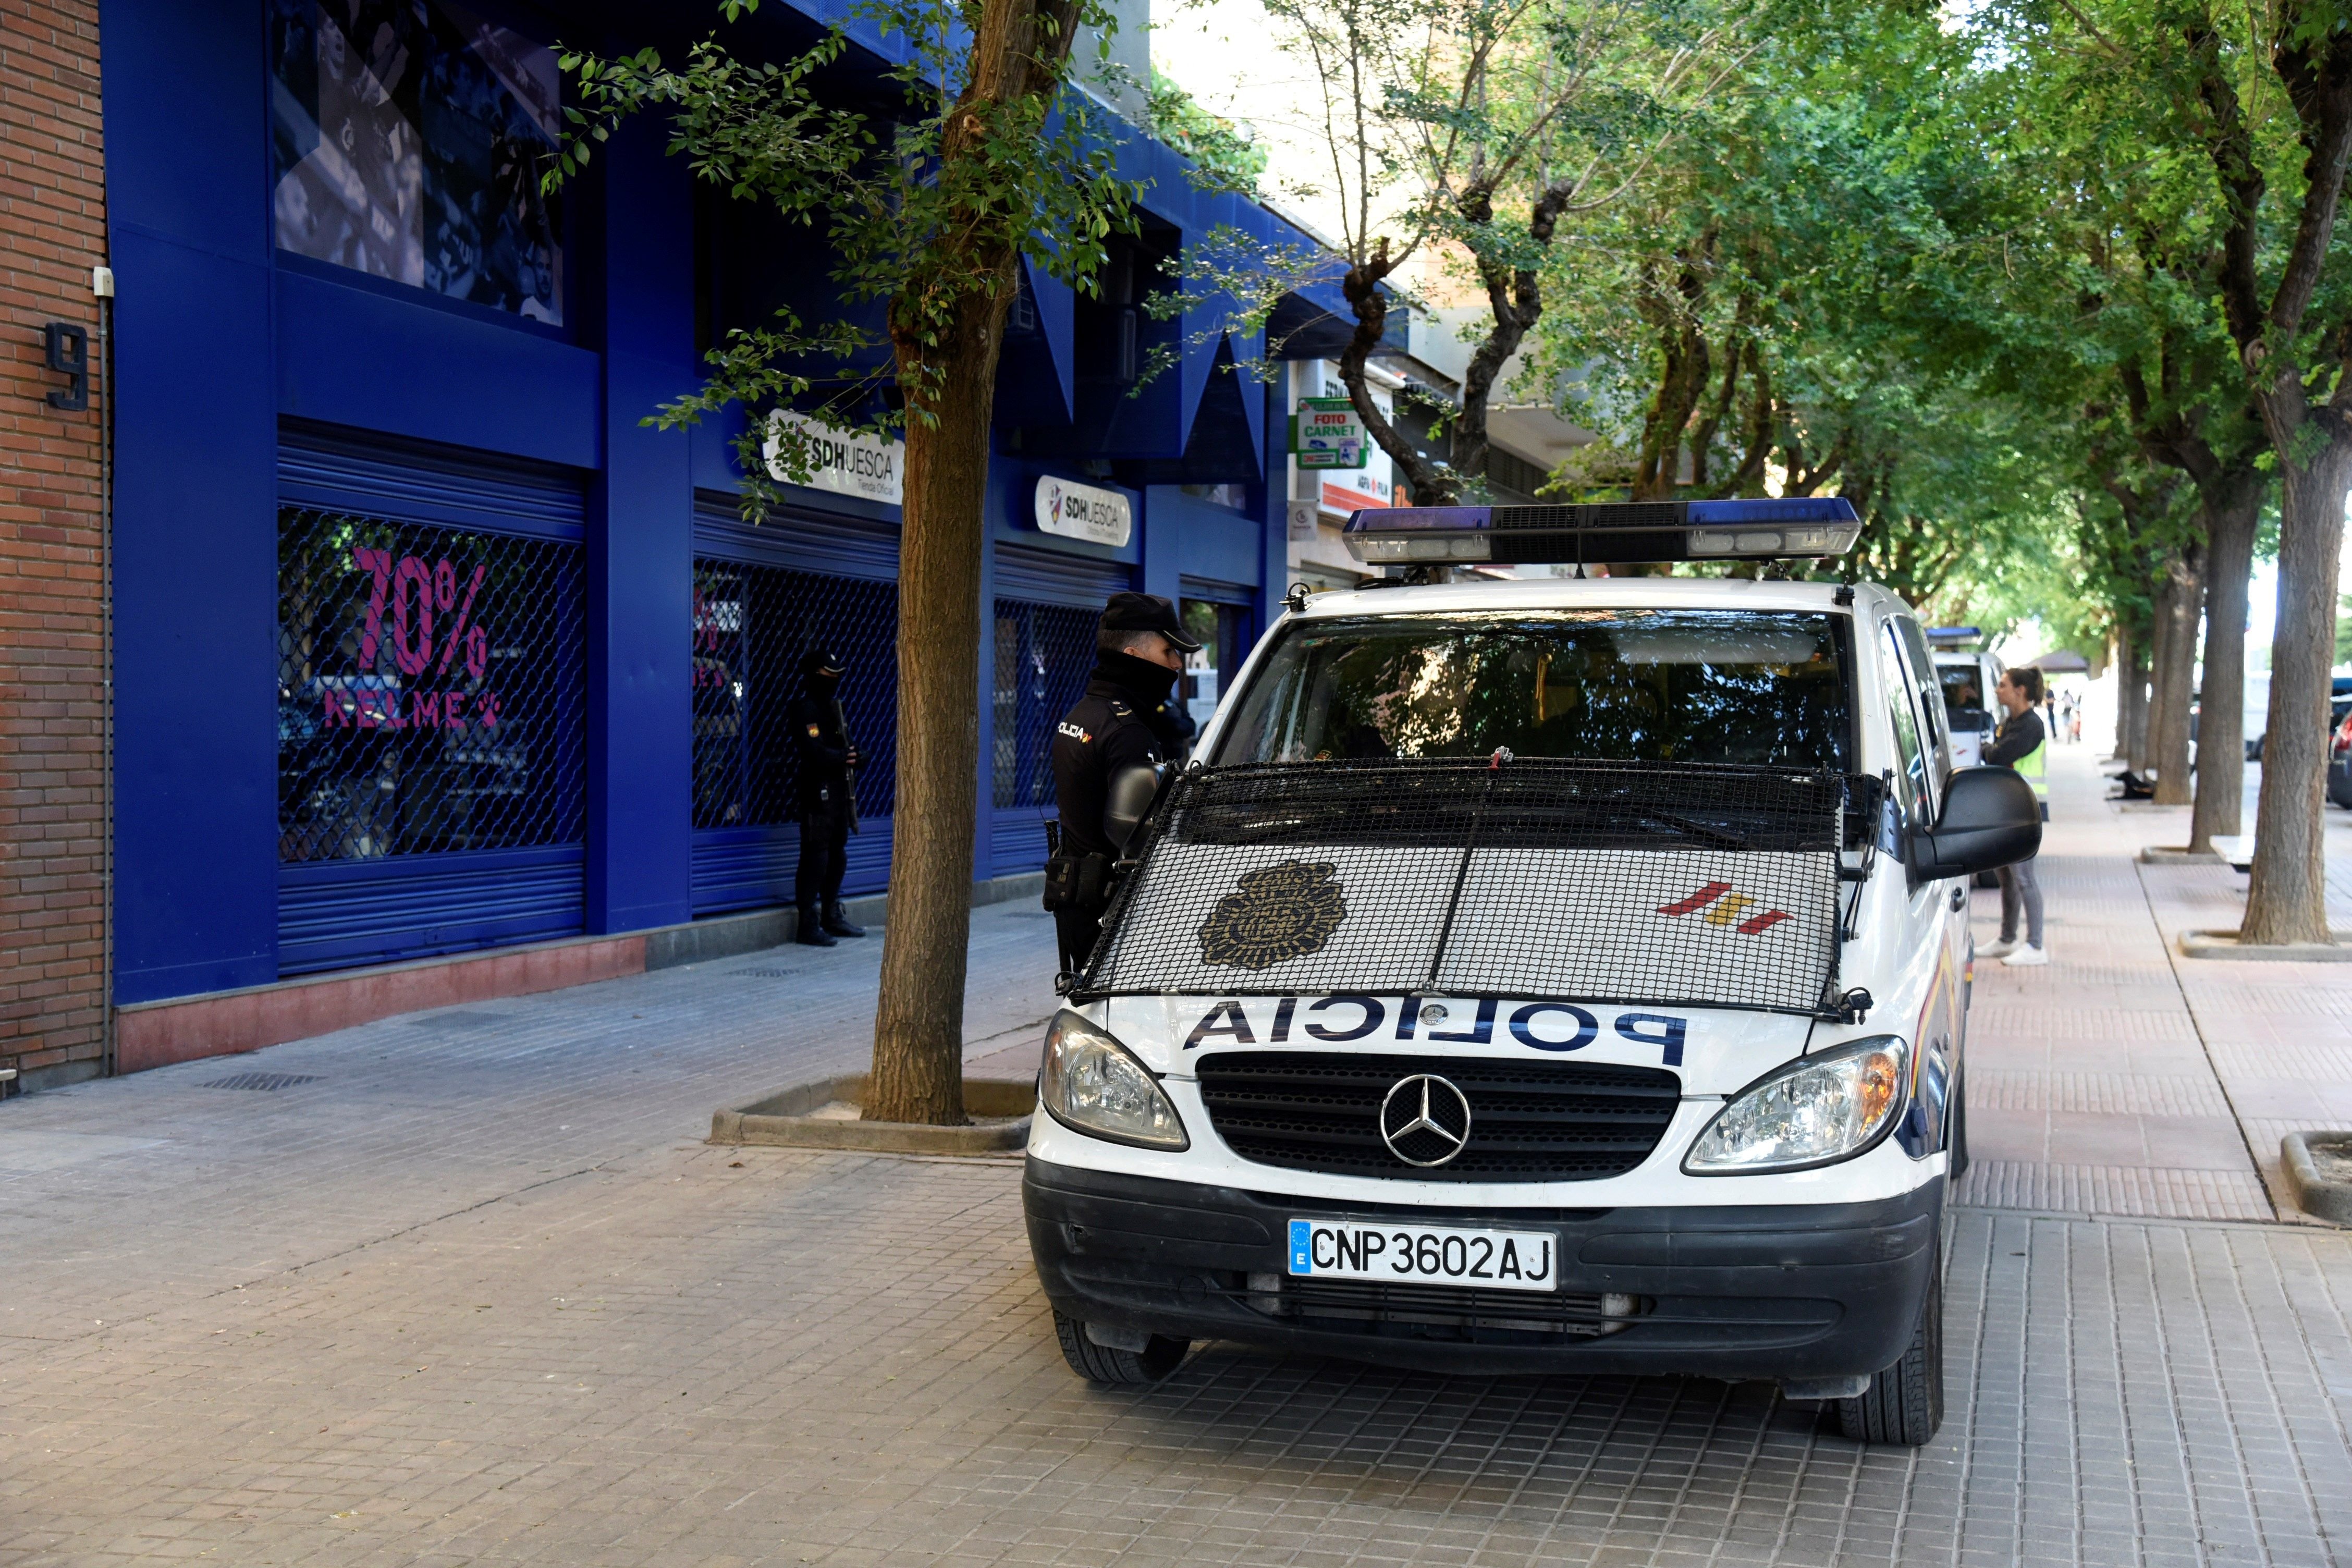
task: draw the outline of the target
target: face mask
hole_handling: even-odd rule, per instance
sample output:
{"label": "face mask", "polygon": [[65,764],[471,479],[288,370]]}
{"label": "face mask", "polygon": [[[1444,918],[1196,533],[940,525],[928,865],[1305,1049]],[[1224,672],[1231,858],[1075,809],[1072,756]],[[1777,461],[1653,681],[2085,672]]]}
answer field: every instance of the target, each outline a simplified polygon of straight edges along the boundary
{"label": "face mask", "polygon": [[1105,651],[1097,654],[1097,668],[1122,687],[1140,699],[1148,705],[1156,705],[1165,700],[1172,690],[1181,672],[1127,653]]}

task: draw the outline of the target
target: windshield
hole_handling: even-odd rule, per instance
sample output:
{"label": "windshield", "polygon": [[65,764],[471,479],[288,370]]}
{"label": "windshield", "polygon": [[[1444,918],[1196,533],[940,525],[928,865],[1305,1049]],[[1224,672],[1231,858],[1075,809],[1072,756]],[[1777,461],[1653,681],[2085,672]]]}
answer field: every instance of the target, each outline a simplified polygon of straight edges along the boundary
{"label": "windshield", "polygon": [[1839,630],[1826,613],[1611,609],[1391,616],[1297,624],[1265,659],[1218,750],[1219,763],[1486,756],[1502,747],[1517,756],[1786,765],[1848,772],[1849,710]]}
{"label": "windshield", "polygon": [[1982,689],[1981,673],[1977,665],[1973,661],[1963,664],[1938,664],[1937,673],[1947,710],[1954,714],[1972,710],[1981,712],[1989,707],[1987,695]]}

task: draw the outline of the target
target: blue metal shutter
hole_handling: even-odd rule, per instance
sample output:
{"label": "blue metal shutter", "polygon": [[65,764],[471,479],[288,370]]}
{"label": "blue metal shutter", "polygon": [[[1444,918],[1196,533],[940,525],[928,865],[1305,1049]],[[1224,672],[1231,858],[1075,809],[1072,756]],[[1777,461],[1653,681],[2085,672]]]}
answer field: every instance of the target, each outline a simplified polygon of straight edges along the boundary
{"label": "blue metal shutter", "polygon": [[584,488],[576,473],[289,424],[280,430],[279,974],[289,975],[581,934],[584,928]]}
{"label": "blue metal shutter", "polygon": [[1052,727],[1078,698],[1093,661],[1096,618],[1110,595],[1133,586],[1133,570],[1123,563],[998,542],[994,560],[992,717],[989,830],[991,864],[998,875],[1036,868],[1045,863],[1044,822],[1055,814],[1048,759]]}
{"label": "blue metal shutter", "polygon": [[825,642],[850,665],[842,695],[849,729],[867,758],[857,777],[861,827],[849,840],[844,892],[851,897],[883,890],[888,877],[895,753],[898,528],[889,524],[795,507],[755,526],[741,523],[728,496],[698,499],[696,524],[696,825],[693,838],[693,908],[696,918],[792,903],[801,831],[793,815],[797,781],[790,738],[780,731],[781,710],[798,691],[797,659],[811,642]]}
{"label": "blue metal shutter", "polygon": [[1123,563],[999,542],[994,544],[994,596],[1033,603],[1083,606],[1099,612],[1109,595],[1133,588],[1133,568]]}

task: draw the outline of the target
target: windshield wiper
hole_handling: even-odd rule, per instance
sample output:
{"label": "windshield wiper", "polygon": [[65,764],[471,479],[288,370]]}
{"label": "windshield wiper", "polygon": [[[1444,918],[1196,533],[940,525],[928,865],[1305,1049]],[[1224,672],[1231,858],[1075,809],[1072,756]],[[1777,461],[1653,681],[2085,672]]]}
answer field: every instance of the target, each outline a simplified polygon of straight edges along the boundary
{"label": "windshield wiper", "polygon": [[1643,808],[1635,814],[1642,818],[1665,826],[1689,836],[1711,841],[1721,847],[1736,850],[1745,850],[1749,843],[1746,837],[1729,830],[1703,825],[1684,817]]}

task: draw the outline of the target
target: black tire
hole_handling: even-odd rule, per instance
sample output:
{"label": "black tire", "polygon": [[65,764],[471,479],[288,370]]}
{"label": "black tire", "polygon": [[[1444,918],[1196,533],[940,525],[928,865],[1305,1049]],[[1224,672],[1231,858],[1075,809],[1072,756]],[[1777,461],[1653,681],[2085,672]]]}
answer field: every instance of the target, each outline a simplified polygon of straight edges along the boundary
{"label": "black tire", "polygon": [[1856,1442],[1917,1447],[1932,1440],[1942,1420],[1944,1399],[1940,1245],[1937,1247],[1919,1322],[1909,1348],[1895,1364],[1877,1373],[1862,1397],[1838,1401],[1839,1420],[1844,1436]]}
{"label": "black tire", "polygon": [[1057,1339],[1066,1362],[1074,1372],[1091,1382],[1119,1386],[1142,1386],[1159,1383],[1174,1371],[1191,1349],[1191,1341],[1153,1334],[1140,1352],[1096,1343],[1087,1336],[1085,1323],[1056,1310],[1054,1315]]}

